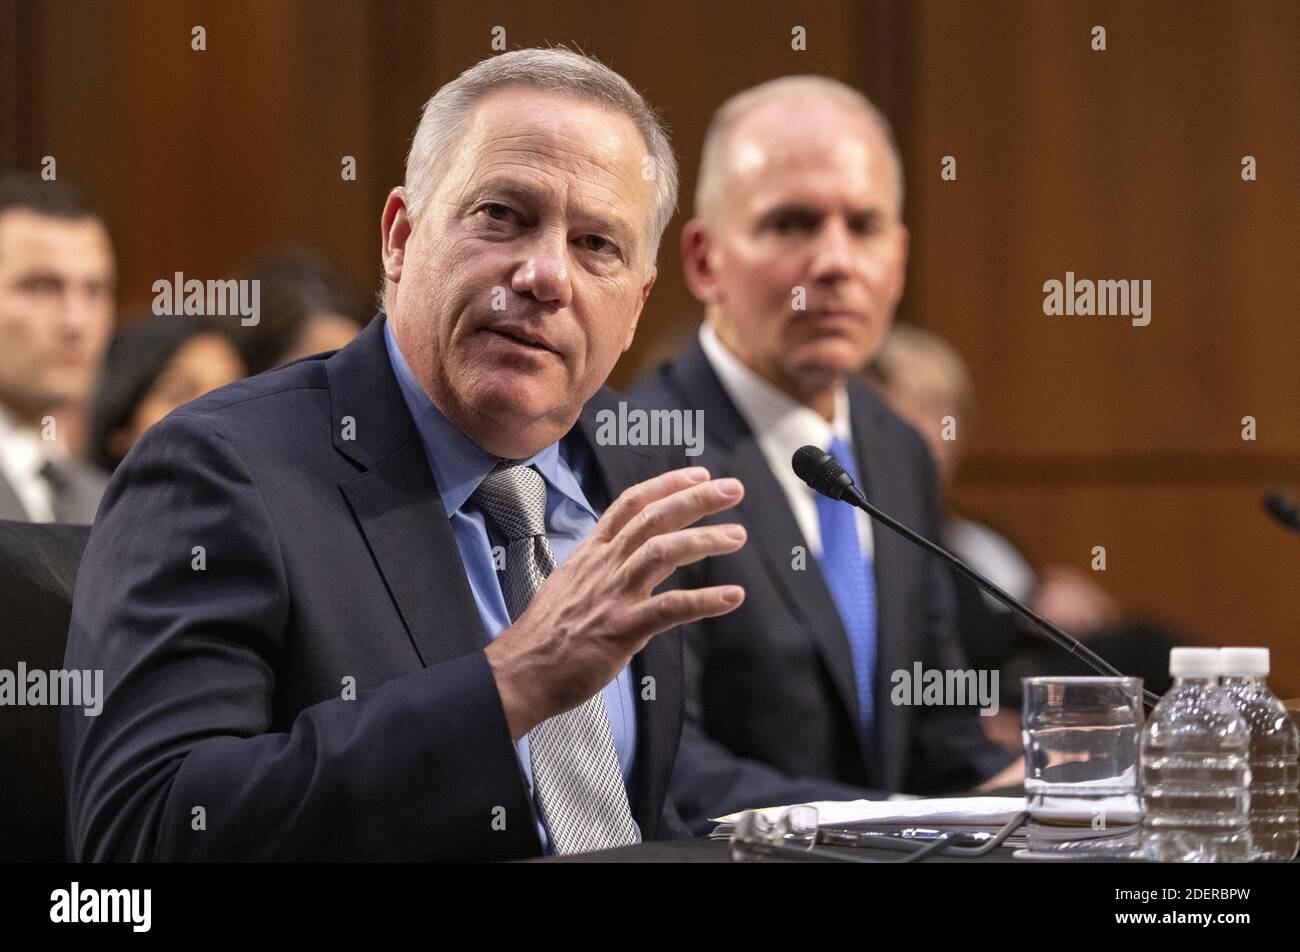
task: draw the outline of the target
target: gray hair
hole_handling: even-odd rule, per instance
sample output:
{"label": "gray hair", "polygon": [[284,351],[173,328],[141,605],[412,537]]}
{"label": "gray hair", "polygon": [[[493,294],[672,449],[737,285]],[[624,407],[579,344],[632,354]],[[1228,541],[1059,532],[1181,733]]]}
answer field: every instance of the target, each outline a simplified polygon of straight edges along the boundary
{"label": "gray hair", "polygon": [[425,105],[407,157],[405,179],[406,203],[412,218],[418,215],[432,196],[444,160],[457,143],[469,114],[477,103],[490,92],[513,84],[566,93],[628,115],[640,132],[652,160],[650,172],[654,180],[654,198],[647,267],[655,262],[663,233],[677,208],[678,168],[666,130],[655,111],[625,78],[591,57],[561,47],[510,51],[481,61],[438,90]]}
{"label": "gray hair", "polygon": [[867,377],[886,388],[892,387],[899,378],[915,374],[919,364],[928,363],[937,374],[945,391],[960,406],[969,408],[973,395],[971,380],[964,361],[954,346],[936,334],[911,324],[896,324],[866,370]]}
{"label": "gray hair", "polygon": [[895,169],[898,195],[897,210],[901,217],[903,202],[904,182],[902,158],[891,125],[882,112],[861,92],[835,79],[812,74],[777,78],[734,94],[716,111],[705,135],[695,194],[695,215],[702,216],[716,207],[724,189],[726,178],[726,158],[730,135],[739,121],[756,107],[777,99],[817,96],[863,113],[881,132],[889,148]]}

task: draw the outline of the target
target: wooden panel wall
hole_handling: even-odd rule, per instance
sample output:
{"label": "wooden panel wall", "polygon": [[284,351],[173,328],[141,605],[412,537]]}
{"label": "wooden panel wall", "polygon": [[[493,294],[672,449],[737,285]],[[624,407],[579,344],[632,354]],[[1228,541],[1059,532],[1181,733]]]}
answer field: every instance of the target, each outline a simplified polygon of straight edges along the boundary
{"label": "wooden panel wall", "polygon": [[[905,145],[912,187],[908,218],[914,240],[908,291],[899,315],[947,336],[970,361],[978,404],[966,438],[969,460],[956,499],[1004,529],[1035,558],[1088,569],[1091,547],[1106,545],[1109,565],[1101,583],[1126,604],[1173,619],[1208,642],[1272,646],[1282,690],[1299,694],[1300,539],[1268,523],[1258,501],[1270,485],[1300,483],[1300,337],[1294,317],[1300,282],[1296,259],[1300,196],[1300,7],[1282,3],[1022,4],[923,3],[911,6],[900,38],[908,48]],[[1045,316],[1043,282],[1069,271],[1080,277],[1152,280],[1151,323],[1140,328],[1121,318]],[[944,155],[957,157],[957,181],[939,181]],[[1256,156],[1259,180],[1243,182],[1241,160]],[[1107,51],[1091,50],[1091,30],[1107,27]],[[1257,419],[1257,440],[1242,441],[1244,416]]]}
{"label": "wooden panel wall", "polygon": [[[378,3],[238,0],[104,3],[0,0],[0,165],[30,167],[55,154],[61,175],[92,188],[109,213],[120,260],[123,309],[148,305],[152,281],[178,270],[199,278],[229,274],[262,248],[291,243],[320,249],[367,289],[378,283],[378,218],[384,194],[397,182],[420,106],[435,88],[490,52],[491,27],[505,26],[510,48],[562,42],[599,56],[643,89],[672,129],[683,172],[682,208],[689,209],[700,142],[711,111],[730,93],[777,75],[815,71],[859,85],[894,118],[906,159],[912,256],[900,317],[945,334],[971,363],[979,413],[958,430],[969,451],[957,501],[1007,532],[1035,559],[1085,566],[1092,545],[1106,545],[1110,564],[1102,583],[1123,602],[1170,618],[1212,643],[1270,644],[1283,691],[1300,695],[1300,647],[1295,636],[1300,545],[1261,516],[1257,498],[1269,484],[1300,484],[1300,332],[1296,331],[1300,190],[1300,7],[1291,2],[991,3],[893,0],[733,3],[672,0],[601,5],[586,2]],[[633,350],[614,372],[623,385],[692,330],[699,314],[675,263],[681,214],[664,237],[660,273]],[[1152,324],[1139,328],[1118,319],[1045,316],[1042,282],[1070,271],[1088,277],[1152,280]],[[1257,156],[1259,181],[1241,182],[1240,159]],[[958,181],[940,181],[940,158],[957,157]],[[1092,26],[1107,27],[1107,51],[1089,49]],[[342,156],[357,157],[358,181],[340,179]],[[207,52],[190,50],[192,26],[207,28]],[[790,29],[807,27],[808,51],[790,49]],[[1239,439],[1244,415],[1258,419],[1258,440]]]}

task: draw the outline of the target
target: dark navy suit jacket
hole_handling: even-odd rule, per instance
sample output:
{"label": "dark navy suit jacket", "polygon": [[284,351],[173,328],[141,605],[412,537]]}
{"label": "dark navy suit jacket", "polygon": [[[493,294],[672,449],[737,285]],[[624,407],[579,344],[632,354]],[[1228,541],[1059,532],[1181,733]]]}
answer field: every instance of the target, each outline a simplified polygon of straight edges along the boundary
{"label": "dark navy suit jacket", "polygon": [[[106,699],[98,718],[69,707],[61,719],[72,860],[480,860],[536,855],[540,849],[526,784],[483,647],[488,643],[430,467],[385,353],[381,315],[348,347],[233,384],[178,410],[147,432],[117,471],[103,500],[77,579],[66,660],[68,668],[103,668]],[[673,813],[661,818],[682,721],[681,635],[672,630],[650,641],[632,662],[637,693],[638,754],[628,798],[646,840],[685,832]],[[603,389],[585,408],[578,426],[589,441],[604,485],[603,507],[628,486],[664,469],[649,451],[596,445],[594,414],[615,400]]]}
{"label": "dark navy suit jacket", "polygon": [[[748,528],[748,543],[739,553],[690,567],[687,585],[741,584],[747,599],[737,611],[686,627],[687,717],[671,793],[681,817],[695,830],[708,829],[707,817],[751,807],[881,795],[885,792],[940,793],[972,789],[1016,758],[984,737],[975,707],[916,707],[891,704],[892,671],[969,668],[954,628],[951,576],[945,565],[878,523],[874,528],[877,605],[877,659],[872,730],[862,730],[848,638],[816,561],[808,555],[804,569],[795,571],[795,547],[808,545],[753,433],[727,393],[697,341],[677,360],[664,365],[631,392],[643,407],[703,410],[704,453],[684,462],[708,466],[714,476],[737,476],[747,488],[741,505],[718,518],[739,521]],[[850,414],[857,465],[867,497],[889,514],[932,539],[939,536],[936,476],[924,441],[863,385],[849,382]]]}

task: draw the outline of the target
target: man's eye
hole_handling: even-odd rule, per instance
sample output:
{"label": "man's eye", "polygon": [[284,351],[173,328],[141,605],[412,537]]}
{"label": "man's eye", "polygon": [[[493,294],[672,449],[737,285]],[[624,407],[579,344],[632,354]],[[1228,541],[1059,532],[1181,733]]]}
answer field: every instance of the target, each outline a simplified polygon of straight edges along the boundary
{"label": "man's eye", "polygon": [[484,213],[490,218],[496,221],[504,221],[509,219],[513,215],[513,211],[508,207],[498,203],[487,203],[480,207],[480,212]]}
{"label": "man's eye", "polygon": [[579,241],[582,246],[587,250],[603,254],[617,253],[617,246],[604,237],[597,235],[585,235]]}
{"label": "man's eye", "polygon": [[20,288],[28,293],[49,294],[58,293],[62,288],[62,282],[53,277],[41,276],[30,278],[19,283]]}
{"label": "man's eye", "polygon": [[782,216],[773,220],[772,225],[773,230],[779,235],[788,235],[793,233],[810,231],[815,226],[815,222],[807,216]]}

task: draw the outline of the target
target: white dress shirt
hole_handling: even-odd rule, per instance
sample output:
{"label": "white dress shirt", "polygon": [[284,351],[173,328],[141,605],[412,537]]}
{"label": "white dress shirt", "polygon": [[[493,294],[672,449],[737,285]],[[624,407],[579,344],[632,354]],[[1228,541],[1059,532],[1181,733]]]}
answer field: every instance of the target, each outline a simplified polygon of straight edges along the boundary
{"label": "white dress shirt", "polygon": [[[839,437],[850,450],[855,452],[852,436],[848,395],[843,387],[836,393],[834,420],[828,421],[816,411],[796,401],[758,376],[730,352],[718,337],[712,326],[706,323],[700,328],[699,339],[707,359],[720,380],[723,387],[754,434],[769,468],[782,488],[800,529],[814,557],[820,557],[822,547],[815,492],[793,473],[791,462],[794,452],[809,443],[826,450],[834,437]],[[873,558],[874,546],[870,516],[860,510],[855,510],[857,533],[864,555],[869,559]]]}
{"label": "white dress shirt", "polygon": [[41,472],[50,455],[50,441],[43,441],[36,429],[22,427],[5,406],[0,405],[0,471],[33,522],[55,522],[52,488]]}

